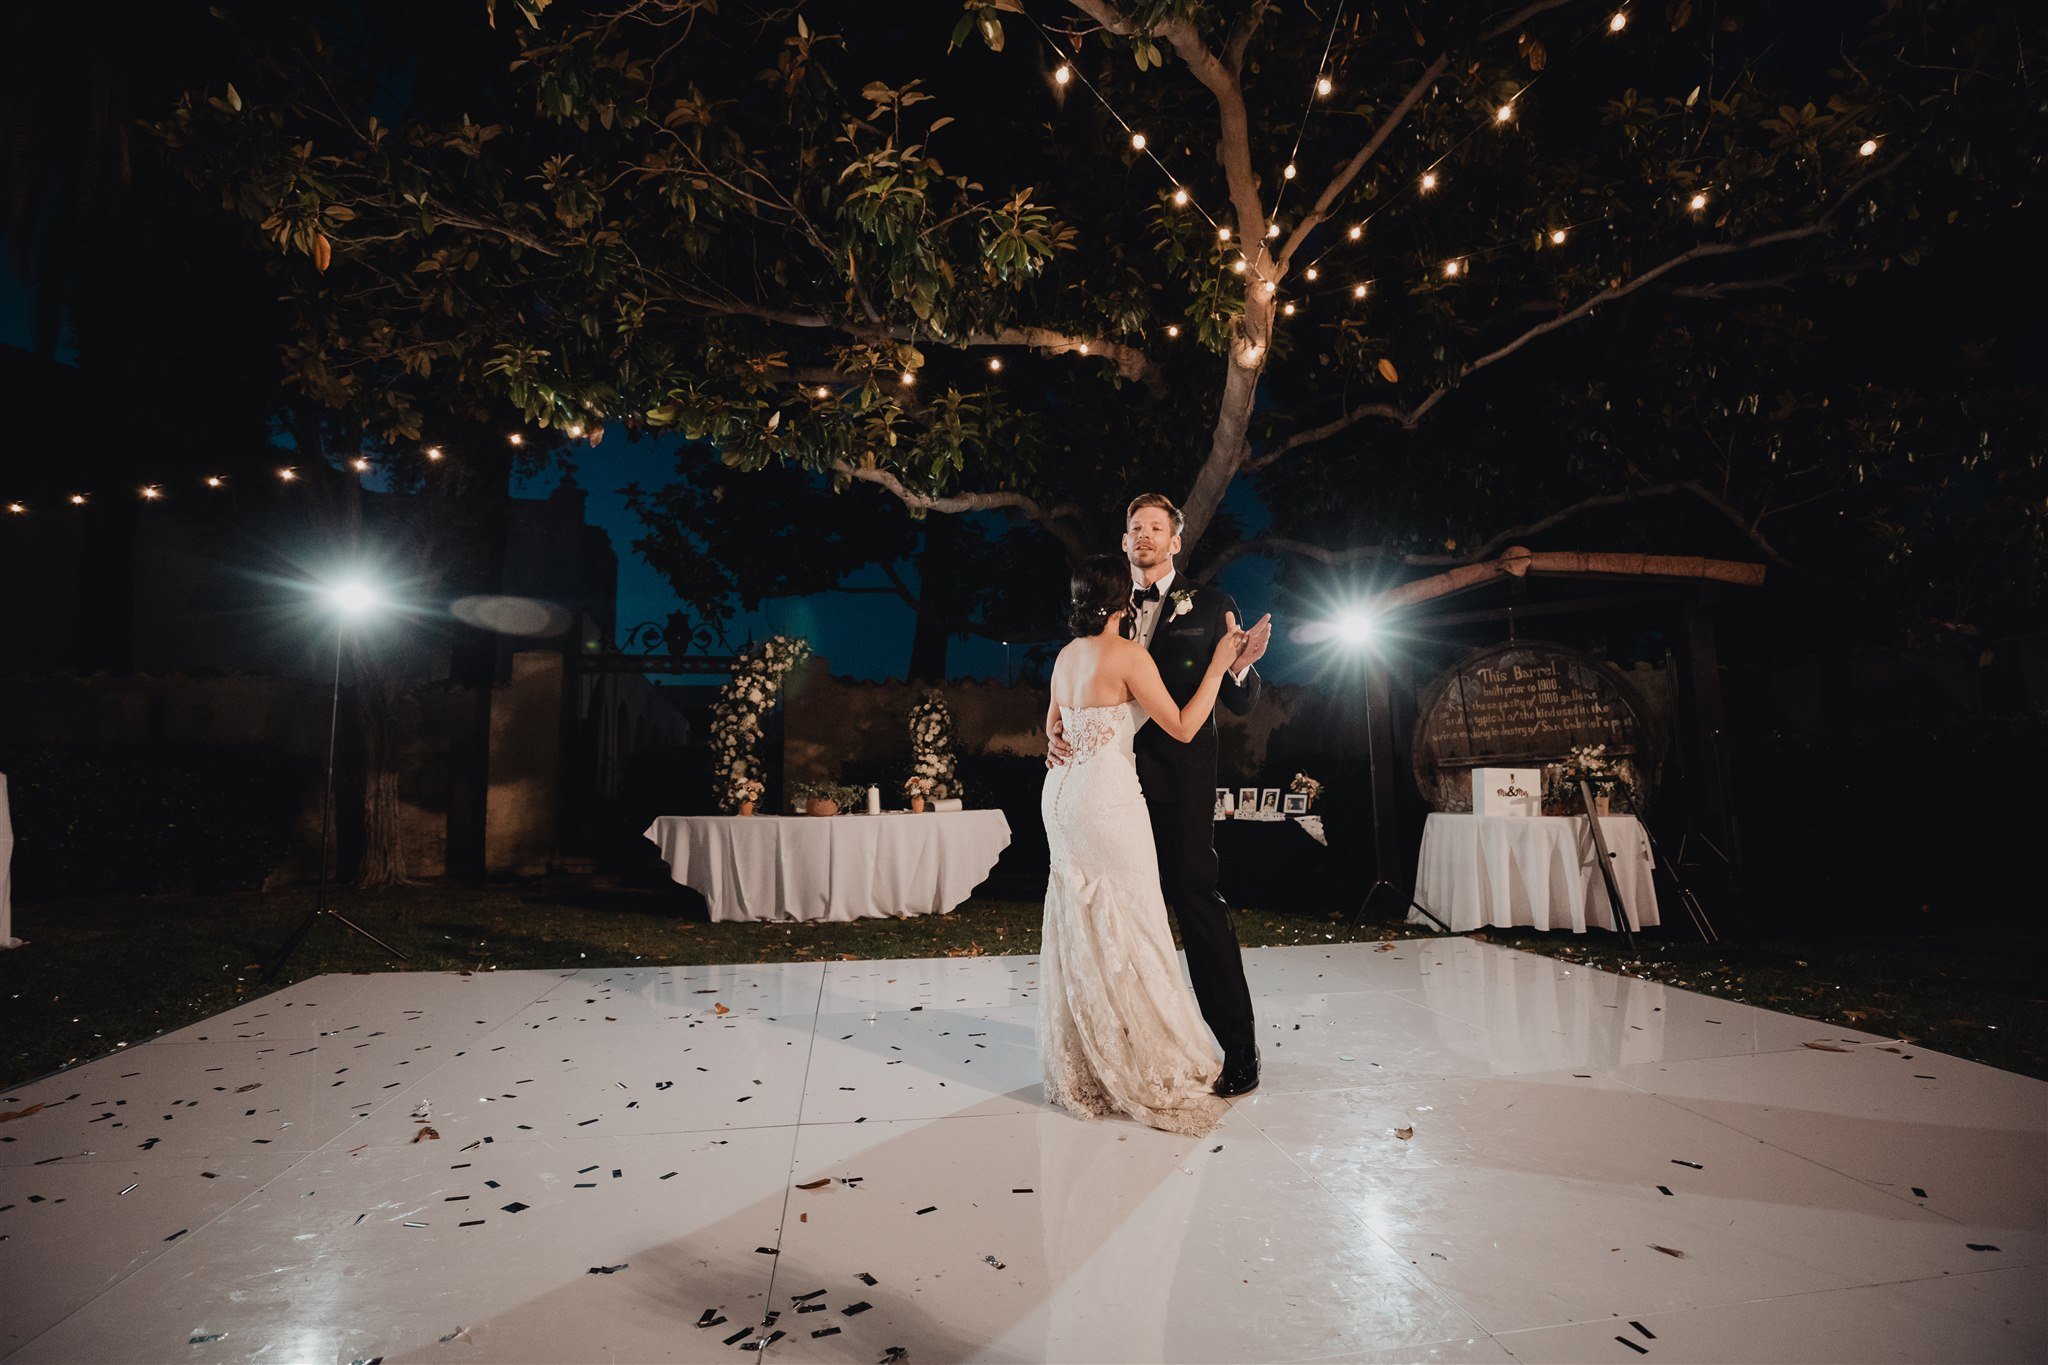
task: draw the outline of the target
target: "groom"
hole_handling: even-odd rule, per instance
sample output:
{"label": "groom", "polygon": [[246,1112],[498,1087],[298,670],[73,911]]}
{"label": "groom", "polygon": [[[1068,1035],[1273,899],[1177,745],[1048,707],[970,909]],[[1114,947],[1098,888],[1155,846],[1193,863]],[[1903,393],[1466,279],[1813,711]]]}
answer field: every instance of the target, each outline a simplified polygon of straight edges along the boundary
{"label": "groom", "polygon": [[[1156,725],[1140,728],[1136,738],[1136,763],[1154,835],[1164,896],[1178,919],[1193,988],[1204,1017],[1225,1053],[1216,1094],[1232,1097],[1256,1089],[1260,1074],[1252,1005],[1228,908],[1216,890],[1218,863],[1212,840],[1219,737],[1213,719],[1190,743],[1180,744]],[[1132,610],[1126,617],[1125,632],[1149,650],[1175,703],[1184,706],[1195,693],[1237,606],[1226,592],[1179,578],[1174,566],[1185,518],[1166,495],[1146,492],[1129,503],[1122,545],[1133,576]],[[1249,712],[1259,698],[1260,680],[1253,668],[1270,643],[1269,615],[1256,623],[1222,687],[1218,702],[1240,716]],[[1065,763],[1071,752],[1056,724],[1049,738],[1049,764]]]}

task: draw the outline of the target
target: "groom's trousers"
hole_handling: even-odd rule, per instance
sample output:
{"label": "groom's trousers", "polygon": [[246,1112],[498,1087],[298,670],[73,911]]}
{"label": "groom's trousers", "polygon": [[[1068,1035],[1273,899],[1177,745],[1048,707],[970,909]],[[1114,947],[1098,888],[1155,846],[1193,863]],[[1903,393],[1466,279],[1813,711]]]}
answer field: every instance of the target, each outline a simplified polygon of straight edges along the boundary
{"label": "groom's trousers", "polygon": [[1226,903],[1217,891],[1218,861],[1213,842],[1214,798],[1211,789],[1200,790],[1198,800],[1147,799],[1165,898],[1176,916],[1198,1005],[1228,1059],[1250,1058],[1255,1044],[1254,1015],[1239,944]]}

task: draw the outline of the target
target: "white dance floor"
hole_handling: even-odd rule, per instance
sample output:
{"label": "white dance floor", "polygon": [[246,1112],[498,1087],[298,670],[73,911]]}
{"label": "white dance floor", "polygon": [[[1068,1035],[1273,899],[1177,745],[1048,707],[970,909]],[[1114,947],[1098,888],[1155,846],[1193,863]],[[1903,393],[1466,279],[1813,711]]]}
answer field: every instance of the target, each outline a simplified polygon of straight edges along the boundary
{"label": "white dance floor", "polygon": [[1250,951],[1266,1084],[1202,1142],[1044,1110],[1033,1042],[1035,959],[1007,958],[443,975],[327,976],[0,1098],[0,1355],[11,1361],[961,1361],[2040,1361],[2048,1352],[2048,1085],[1918,1048],[1464,939]]}

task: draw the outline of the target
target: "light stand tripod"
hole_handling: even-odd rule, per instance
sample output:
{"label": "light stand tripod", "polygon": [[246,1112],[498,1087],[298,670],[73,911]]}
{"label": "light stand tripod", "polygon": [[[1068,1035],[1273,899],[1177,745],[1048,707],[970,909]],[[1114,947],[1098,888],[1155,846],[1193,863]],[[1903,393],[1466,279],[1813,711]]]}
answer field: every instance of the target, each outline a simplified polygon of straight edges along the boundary
{"label": "light stand tripod", "polygon": [[1373,793],[1374,805],[1372,820],[1375,880],[1368,889],[1357,909],[1349,916],[1349,923],[1355,924],[1362,921],[1381,892],[1389,892],[1420,913],[1445,933],[1452,932],[1449,925],[1435,915],[1409,892],[1388,878],[1383,846],[1382,813],[1379,807],[1380,790],[1377,781],[1376,732],[1372,702],[1372,683],[1368,680],[1365,686],[1365,717],[1369,784]]}
{"label": "light stand tripod", "polygon": [[358,590],[359,596],[340,600],[343,610],[341,620],[337,624],[321,834],[321,849],[315,906],[287,939],[263,973],[262,980],[268,982],[276,976],[314,924],[323,916],[331,918],[401,960],[410,961],[409,957],[366,929],[327,906],[325,898],[334,788],[334,778],[340,678],[343,644],[348,616],[368,602],[367,595]]}

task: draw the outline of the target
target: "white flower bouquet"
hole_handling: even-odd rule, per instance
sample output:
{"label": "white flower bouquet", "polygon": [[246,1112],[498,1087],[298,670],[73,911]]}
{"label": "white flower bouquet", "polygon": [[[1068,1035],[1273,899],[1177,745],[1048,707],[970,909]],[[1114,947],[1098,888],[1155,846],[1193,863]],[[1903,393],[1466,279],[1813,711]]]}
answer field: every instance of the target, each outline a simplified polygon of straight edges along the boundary
{"label": "white flower bouquet", "polygon": [[710,742],[715,795],[721,810],[733,814],[746,802],[760,800],[765,790],[763,766],[756,749],[764,730],[764,718],[776,703],[785,675],[812,654],[807,641],[776,635],[742,653],[736,661],[731,681],[721,690],[713,706]]}

